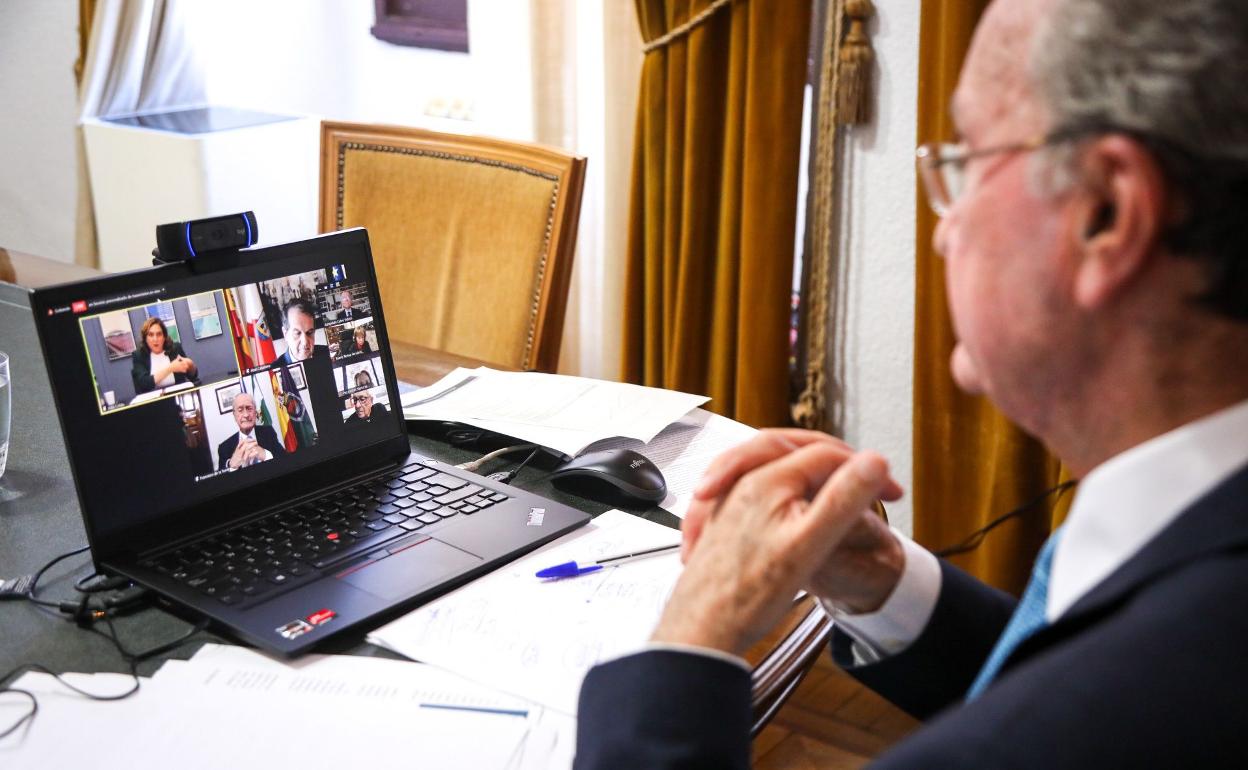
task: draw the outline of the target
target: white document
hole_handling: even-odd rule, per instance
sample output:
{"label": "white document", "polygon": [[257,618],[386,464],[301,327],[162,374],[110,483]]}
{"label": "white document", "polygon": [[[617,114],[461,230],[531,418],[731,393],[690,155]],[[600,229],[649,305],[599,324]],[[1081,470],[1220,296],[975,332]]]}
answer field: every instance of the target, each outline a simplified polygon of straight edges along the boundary
{"label": "white document", "polygon": [[[558,770],[572,767],[575,748],[575,719],[542,706],[470,681],[442,669],[410,661],[347,655],[308,655],[292,660],[272,657],[250,649],[231,645],[205,644],[188,663],[168,661],[160,671],[161,678],[170,676],[176,666],[214,668],[216,686],[239,690],[286,688],[303,692],[334,693],[352,692],[355,697],[390,700],[395,708],[409,708],[412,701],[461,710],[471,719],[476,709],[487,715],[479,727],[489,729],[490,713],[526,717],[528,725],[523,741],[506,766],[515,770]],[[473,755],[469,753],[462,757],[466,763]]]}
{"label": "white document", "polygon": [[648,639],[681,570],[678,551],[636,560],[577,577],[552,580],[537,579],[536,571],[571,560],[583,565],[605,557],[679,542],[680,532],[623,512],[610,510],[578,530],[371,633],[368,640],[414,659],[429,663],[569,714],[574,714],[582,678],[594,664],[636,650]]}
{"label": "white document", "polygon": [[[248,667],[177,662],[143,684],[138,694],[117,702],[91,701],[67,690],[47,674],[28,673],[16,684],[38,696],[40,709],[32,723],[0,742],[0,766],[13,770],[80,766],[88,754],[92,767],[125,769],[175,766],[182,770],[297,766],[303,768],[371,767],[506,768],[529,767],[522,755],[531,726],[527,717],[502,712],[422,707],[420,699],[435,694],[406,681],[394,688],[378,678],[355,681],[337,676],[306,677],[306,669],[284,673],[278,663]],[[77,675],[73,684],[92,691],[119,689],[119,675]],[[20,702],[0,701],[0,720],[14,714]]]}
{"label": "white document", "polygon": [[432,386],[401,396],[405,419],[457,421],[545,446],[573,457],[593,441],[620,436],[646,441],[696,407],[710,400],[706,396],[585,378],[529,372],[502,372],[483,367],[473,370],[457,369]]}
{"label": "white document", "polygon": [[692,499],[693,490],[713,460],[723,452],[752,438],[759,431],[747,425],[701,409],[695,409],[679,421],[667,427],[647,443],[631,439],[609,439],[592,444],[587,450],[626,448],[638,451],[657,465],[665,478],[668,494],[659,506],[683,519]]}

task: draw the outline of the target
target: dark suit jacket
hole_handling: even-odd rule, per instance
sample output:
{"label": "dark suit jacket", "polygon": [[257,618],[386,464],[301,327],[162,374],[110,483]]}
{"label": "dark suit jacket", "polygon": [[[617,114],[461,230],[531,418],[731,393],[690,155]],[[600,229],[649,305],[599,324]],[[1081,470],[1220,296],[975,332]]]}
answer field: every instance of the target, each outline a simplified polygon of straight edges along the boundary
{"label": "dark suit jacket", "polygon": [[[1242,469],[1191,507],[1055,622],[1016,648],[996,681],[974,703],[962,704],[965,693],[1012,611],[1014,600],[942,562],[943,586],[932,619],[918,640],[903,653],[850,673],[928,723],[878,760],[878,766],[911,768],[1241,767],[1248,763],[1248,710],[1243,707],[1248,675],[1248,469]],[[748,767],[748,748],[743,743],[742,709],[748,707],[748,680],[729,663],[655,652],[616,661],[592,670],[582,689],[579,713],[577,768]],[[838,634],[832,646],[839,663],[848,660],[848,638]]]}
{"label": "dark suit jacket", "polygon": [[[256,425],[254,431],[257,442],[261,447],[271,452],[275,459],[280,456],[286,454],[286,450],[278,437],[274,428],[266,425]],[[218,470],[225,469],[229,460],[239,443],[240,434],[236,431],[232,436],[219,444],[218,449]]]}
{"label": "dark suit jacket", "polygon": [[[132,354],[132,379],[136,394],[148,392],[157,388],[151,372],[151,365],[150,352],[145,344]],[[180,356],[186,356],[180,343],[169,341],[166,349],[166,353],[171,361]],[[183,373],[174,373],[175,384],[195,381],[194,379]]]}

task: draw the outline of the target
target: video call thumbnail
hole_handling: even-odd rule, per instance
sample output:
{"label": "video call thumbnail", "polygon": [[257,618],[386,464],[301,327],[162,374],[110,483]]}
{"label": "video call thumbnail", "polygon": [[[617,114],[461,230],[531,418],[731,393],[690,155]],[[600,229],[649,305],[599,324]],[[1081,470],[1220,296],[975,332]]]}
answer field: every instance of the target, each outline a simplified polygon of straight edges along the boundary
{"label": "video call thumbnail", "polygon": [[389,411],[389,401],[388,394],[384,386],[359,390],[346,397],[344,401],[344,409],[342,415],[344,424],[348,426],[355,426],[373,422],[380,419],[388,419]]}
{"label": "video call thumbnail", "polygon": [[245,371],[275,363],[287,364],[310,359],[315,353],[328,351],[323,321],[318,323],[317,312],[321,290],[328,282],[327,270],[317,270],[227,289],[224,293],[240,365]]}
{"label": "video call thumbnail", "polygon": [[366,359],[357,361],[353,360],[334,367],[333,374],[338,394],[342,396],[346,396],[357,390],[374,387],[385,383],[382,375],[380,357],[374,356]]}
{"label": "video call thumbnail", "polygon": [[197,480],[237,470],[293,454],[316,444],[318,439],[316,419],[309,395],[302,363],[255,372],[237,380],[199,389],[193,393],[181,395],[178,399]]}
{"label": "video call thumbnail", "polygon": [[224,331],[225,304],[221,291],[214,291],[100,314],[79,319],[96,392],[96,398],[101,414],[141,404],[170,394],[240,375],[232,341]]}

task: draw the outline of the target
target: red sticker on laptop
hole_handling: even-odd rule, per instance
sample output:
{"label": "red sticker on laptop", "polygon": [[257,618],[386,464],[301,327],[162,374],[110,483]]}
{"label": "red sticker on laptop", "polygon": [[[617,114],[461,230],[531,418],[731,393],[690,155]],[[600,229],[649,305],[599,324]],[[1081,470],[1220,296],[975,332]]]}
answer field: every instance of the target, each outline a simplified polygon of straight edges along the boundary
{"label": "red sticker on laptop", "polygon": [[322,609],[306,617],[307,622],[313,626],[318,626],[331,620],[337,615],[335,611],[328,609]]}

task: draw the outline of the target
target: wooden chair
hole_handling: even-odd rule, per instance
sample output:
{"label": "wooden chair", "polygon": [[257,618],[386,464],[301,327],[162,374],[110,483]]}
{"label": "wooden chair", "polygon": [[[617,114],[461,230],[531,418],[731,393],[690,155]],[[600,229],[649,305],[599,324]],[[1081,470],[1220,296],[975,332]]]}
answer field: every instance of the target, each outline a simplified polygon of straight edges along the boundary
{"label": "wooden chair", "polygon": [[390,337],[508,368],[553,372],[557,366],[587,160],[556,149],[488,138],[444,134],[415,128],[326,122],[321,127],[321,232],[361,226],[368,230]]}

